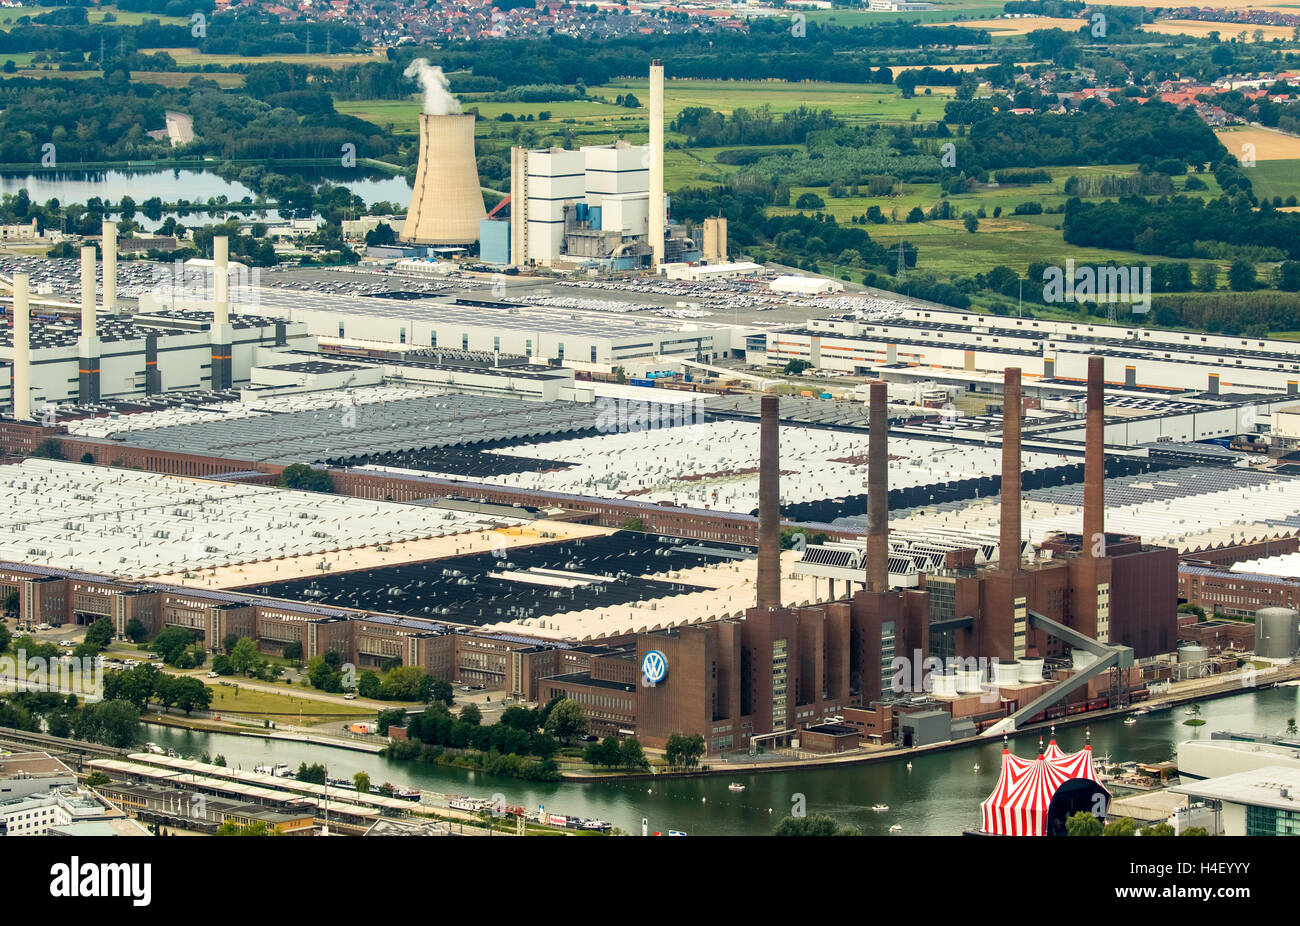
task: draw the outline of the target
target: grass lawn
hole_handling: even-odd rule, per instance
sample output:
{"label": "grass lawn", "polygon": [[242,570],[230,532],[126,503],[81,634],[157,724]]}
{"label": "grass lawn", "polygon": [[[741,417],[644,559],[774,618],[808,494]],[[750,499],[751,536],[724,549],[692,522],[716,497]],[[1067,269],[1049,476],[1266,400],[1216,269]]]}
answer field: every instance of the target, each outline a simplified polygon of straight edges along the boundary
{"label": "grass lawn", "polygon": [[1246,172],[1252,183],[1256,196],[1267,197],[1281,196],[1284,200],[1289,196],[1300,198],[1300,159],[1284,160],[1257,161],[1255,166]]}
{"label": "grass lawn", "polygon": [[336,704],[286,693],[275,693],[252,689],[247,687],[212,683],[213,698],[210,709],[217,714],[229,713],[297,723],[310,724],[364,717],[372,718],[376,711],[369,707],[360,707],[341,700]]}

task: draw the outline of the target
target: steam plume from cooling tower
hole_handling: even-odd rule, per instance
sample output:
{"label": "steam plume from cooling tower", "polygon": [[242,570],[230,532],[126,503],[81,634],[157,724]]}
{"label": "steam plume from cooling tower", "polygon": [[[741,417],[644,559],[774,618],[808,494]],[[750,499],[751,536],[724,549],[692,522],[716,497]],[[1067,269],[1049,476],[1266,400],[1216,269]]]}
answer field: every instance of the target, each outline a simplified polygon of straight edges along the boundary
{"label": "steam plume from cooling tower", "polygon": [[403,72],[405,77],[416,79],[420,85],[423,93],[423,113],[431,115],[447,115],[460,114],[462,110],[456,97],[450,93],[448,79],[440,66],[433,66],[426,58],[415,58]]}

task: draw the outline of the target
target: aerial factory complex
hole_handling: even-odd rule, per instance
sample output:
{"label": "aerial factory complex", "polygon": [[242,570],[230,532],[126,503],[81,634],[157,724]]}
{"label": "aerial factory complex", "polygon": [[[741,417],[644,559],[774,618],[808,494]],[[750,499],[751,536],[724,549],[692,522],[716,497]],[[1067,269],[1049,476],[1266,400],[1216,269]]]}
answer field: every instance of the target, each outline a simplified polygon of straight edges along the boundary
{"label": "aerial factory complex", "polygon": [[[208,732],[234,732],[243,714],[303,732],[302,713],[329,715],[316,743],[436,744],[425,714],[386,720],[379,678],[410,667],[478,716],[576,703],[584,720],[553,780],[590,774],[573,747],[611,738],[670,766],[688,741],[711,772],[801,767],[935,754],[959,744],[1027,744],[1052,725],[1123,718],[1244,687],[1242,677],[1291,680],[1300,639],[1300,341],[1142,325],[1142,319],[979,313],[748,257],[721,214],[688,222],[665,191],[665,67],[655,58],[648,74],[648,138],[510,148],[504,202],[483,203],[473,114],[438,98],[442,75],[427,76],[410,208],[358,265],[259,269],[235,258],[225,233],[210,237],[210,258],[121,260],[114,220],[61,257],[8,256],[0,292],[0,596],[11,604],[11,635],[64,647],[110,626],[109,669],[138,645],[184,632],[189,653],[160,665],[227,697],[234,653],[289,669],[295,707],[198,704]],[[249,773],[152,745],[88,758],[101,798],[142,821],[200,831],[257,823],[285,833],[448,832],[484,808],[467,799],[437,806],[440,822],[412,820],[419,790],[302,779],[267,765]],[[1079,727],[1027,759],[1009,749],[957,832],[1034,836],[1065,832],[1065,813],[1112,801],[1113,782]],[[1187,755],[1212,769],[1148,819],[1208,829],[1244,833],[1248,768],[1228,746]],[[509,830],[612,826],[511,807]],[[202,820],[187,826],[168,807],[193,792],[212,798]],[[86,809],[42,797],[66,827]],[[1292,777],[1297,744],[1267,743]]]}

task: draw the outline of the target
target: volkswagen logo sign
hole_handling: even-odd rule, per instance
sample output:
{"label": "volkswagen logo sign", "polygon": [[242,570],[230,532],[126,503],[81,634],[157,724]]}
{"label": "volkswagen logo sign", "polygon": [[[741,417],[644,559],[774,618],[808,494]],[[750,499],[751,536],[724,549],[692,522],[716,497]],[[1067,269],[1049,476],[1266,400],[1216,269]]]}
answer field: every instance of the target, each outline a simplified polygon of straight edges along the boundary
{"label": "volkswagen logo sign", "polygon": [[667,676],[667,662],[661,651],[651,650],[644,655],[641,665],[642,674],[647,684],[652,685],[659,683]]}

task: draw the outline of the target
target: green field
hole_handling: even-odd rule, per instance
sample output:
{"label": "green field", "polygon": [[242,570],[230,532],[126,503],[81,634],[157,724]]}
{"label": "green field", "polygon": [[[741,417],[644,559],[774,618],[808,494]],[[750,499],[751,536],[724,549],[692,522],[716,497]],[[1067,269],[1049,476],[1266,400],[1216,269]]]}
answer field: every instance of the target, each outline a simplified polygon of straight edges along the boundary
{"label": "green field", "polygon": [[1281,196],[1284,200],[1289,196],[1300,198],[1300,160],[1274,160],[1268,161],[1260,160],[1249,172],[1254,191],[1260,197],[1268,197]]}
{"label": "green field", "polygon": [[[142,12],[123,11],[111,6],[104,6],[88,11],[88,21],[92,24],[101,23],[107,13],[115,15],[115,25],[138,25],[147,19],[157,20],[164,24],[179,25],[189,23],[189,18]],[[0,29],[7,30],[13,26],[17,20],[25,16],[34,17],[41,14],[50,12],[58,7],[26,6],[0,8]]]}

